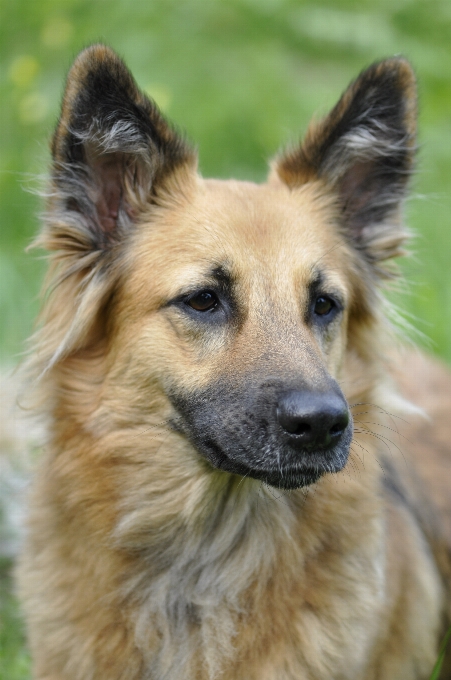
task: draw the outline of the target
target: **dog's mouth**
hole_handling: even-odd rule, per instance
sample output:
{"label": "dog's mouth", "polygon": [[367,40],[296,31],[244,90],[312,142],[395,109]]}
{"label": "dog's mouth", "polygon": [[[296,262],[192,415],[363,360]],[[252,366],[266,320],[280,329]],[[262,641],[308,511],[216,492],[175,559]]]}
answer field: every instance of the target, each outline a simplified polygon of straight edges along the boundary
{"label": "dog's mouth", "polygon": [[214,468],[242,477],[255,479],[274,487],[284,489],[295,489],[309,486],[315,483],[325,474],[339,472],[346,465],[353,432],[352,418],[344,398],[337,389],[324,394],[299,391],[282,392],[282,396],[274,389],[269,395],[261,389],[259,393],[250,393],[254,400],[249,404],[239,395],[230,390],[212,390],[196,395],[171,395],[175,408],[173,427],[190,441],[197,452]]}
{"label": "dog's mouth", "polygon": [[[289,490],[310,486],[318,481],[325,473],[334,471],[329,463],[327,467],[318,465],[314,468],[298,461],[287,462],[273,466],[269,465],[252,465],[245,462],[236,460],[210,437],[202,441],[196,440],[195,447],[199,454],[210,463],[212,467],[246,478],[252,478],[274,487]],[[172,428],[176,431],[192,440],[183,424],[177,418],[171,421]],[[272,458],[280,460],[276,453]]]}
{"label": "dog's mouth", "polygon": [[[199,446],[200,452],[215,468],[246,478],[252,478],[274,487],[289,490],[310,486],[315,483],[327,472],[335,472],[342,468],[343,464],[334,465],[330,463],[319,464],[314,468],[302,461],[296,460],[281,461],[281,456],[276,453],[266,459],[266,465],[252,465],[240,460],[233,459],[217,444],[212,439],[207,439]],[[268,464],[268,458],[275,460],[274,465]],[[317,457],[324,455],[318,453]]]}

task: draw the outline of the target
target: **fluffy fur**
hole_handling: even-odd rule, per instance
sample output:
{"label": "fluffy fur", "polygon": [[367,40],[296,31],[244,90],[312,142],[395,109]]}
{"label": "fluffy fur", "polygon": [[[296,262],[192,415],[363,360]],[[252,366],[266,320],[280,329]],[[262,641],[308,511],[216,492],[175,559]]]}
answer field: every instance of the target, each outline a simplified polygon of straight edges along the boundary
{"label": "fluffy fur", "polygon": [[[415,80],[409,64],[398,58],[372,65],[348,89],[328,117],[311,125],[303,144],[276,159],[267,184],[206,180],[197,175],[195,154],[139,90],[120,58],[99,44],[84,51],[72,67],[53,144],[53,172],[46,219],[38,243],[52,253],[48,288],[29,368],[39,379],[41,402],[50,420],[49,443],[31,494],[28,536],[17,573],[28,626],[35,680],[400,680],[427,679],[450,616],[449,584],[451,528],[449,428],[450,376],[430,360],[393,351],[381,310],[379,284],[393,273],[386,260],[400,253],[406,236],[400,213],[415,150]],[[303,430],[284,430],[279,412],[285,394],[342,401],[350,418],[330,444],[302,445]],[[403,396],[430,414],[394,413]],[[354,427],[350,448],[345,435]]]}

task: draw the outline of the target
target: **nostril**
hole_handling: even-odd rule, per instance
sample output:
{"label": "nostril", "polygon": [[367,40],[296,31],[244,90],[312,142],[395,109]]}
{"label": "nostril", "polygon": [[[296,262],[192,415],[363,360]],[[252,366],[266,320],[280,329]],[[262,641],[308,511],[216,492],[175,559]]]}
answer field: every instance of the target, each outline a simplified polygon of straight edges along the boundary
{"label": "nostril", "polygon": [[335,446],[346,430],[349,420],[349,414],[346,402],[342,396],[332,393],[319,393],[291,390],[279,396],[276,410],[278,423],[285,432],[290,444],[296,448],[308,449],[314,446],[325,448]]}
{"label": "nostril", "polygon": [[330,430],[330,434],[334,435],[341,434],[345,428],[342,424],[338,423],[333,426],[332,426]]}
{"label": "nostril", "polygon": [[298,422],[294,421],[291,423],[285,423],[284,427],[286,431],[290,434],[299,435],[297,436],[306,435],[311,432],[312,428],[310,424],[306,423]]}
{"label": "nostril", "polygon": [[331,426],[329,430],[329,434],[333,437],[341,436],[348,425],[349,421],[349,413],[347,408],[341,412],[336,420],[336,422]]}

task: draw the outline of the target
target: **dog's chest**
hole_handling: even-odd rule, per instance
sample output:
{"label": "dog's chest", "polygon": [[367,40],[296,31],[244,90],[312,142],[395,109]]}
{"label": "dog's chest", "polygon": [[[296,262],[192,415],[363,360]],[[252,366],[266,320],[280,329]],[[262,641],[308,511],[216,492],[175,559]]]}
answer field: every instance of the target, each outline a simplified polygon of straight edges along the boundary
{"label": "dog's chest", "polygon": [[[254,535],[227,556],[220,554],[219,546],[209,546],[211,558],[216,551],[218,560],[208,563],[206,546],[178,569],[176,564],[150,585],[137,617],[136,637],[156,677],[191,680],[303,680],[362,679],[375,639],[380,614],[385,604],[385,561],[381,526],[374,525],[372,538],[353,552],[340,554],[340,540],[322,546],[308,560],[302,555],[301,546],[285,527],[285,540],[266,544],[257,521]],[[154,634],[149,647],[149,630],[157,631],[157,644]],[[279,539],[283,529],[279,527]]]}

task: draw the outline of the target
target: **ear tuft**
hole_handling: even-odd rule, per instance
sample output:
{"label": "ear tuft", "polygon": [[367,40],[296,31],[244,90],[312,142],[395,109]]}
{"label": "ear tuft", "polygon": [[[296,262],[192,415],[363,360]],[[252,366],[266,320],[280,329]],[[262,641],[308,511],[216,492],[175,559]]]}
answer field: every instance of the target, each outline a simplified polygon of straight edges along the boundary
{"label": "ear tuft", "polygon": [[321,180],[337,195],[343,226],[348,237],[372,262],[381,261],[399,254],[401,244],[405,237],[400,220],[400,208],[412,170],[415,152],[416,116],[416,84],[412,68],[405,59],[392,58],[373,65],[366,70],[350,85],[334,108],[322,121],[311,124],[303,144],[276,161],[275,168],[280,179],[292,188],[311,181]]}

